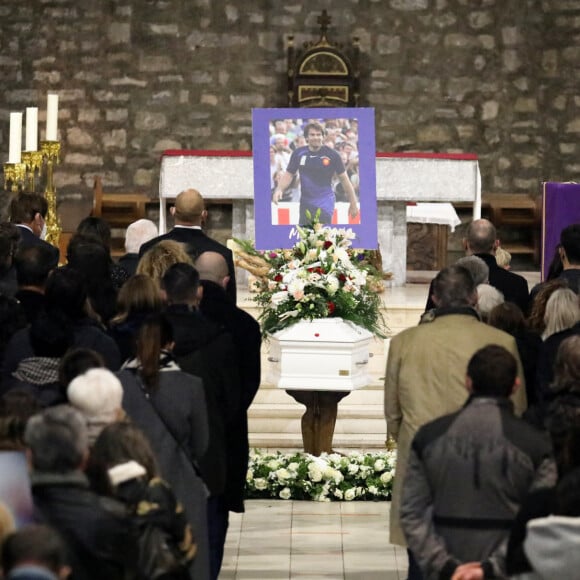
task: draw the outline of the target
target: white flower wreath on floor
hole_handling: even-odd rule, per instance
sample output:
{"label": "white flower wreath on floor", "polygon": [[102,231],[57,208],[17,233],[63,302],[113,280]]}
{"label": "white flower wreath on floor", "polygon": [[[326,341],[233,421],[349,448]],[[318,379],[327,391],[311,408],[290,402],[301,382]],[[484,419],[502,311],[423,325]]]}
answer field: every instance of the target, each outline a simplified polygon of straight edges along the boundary
{"label": "white flower wreath on floor", "polygon": [[279,453],[268,453],[253,449],[250,458],[246,481],[246,498],[265,499],[274,498],[321,501],[384,500],[391,500],[393,476],[396,462],[396,451],[361,453],[355,452],[349,455],[333,454],[323,454],[319,457],[299,452],[287,454]]}

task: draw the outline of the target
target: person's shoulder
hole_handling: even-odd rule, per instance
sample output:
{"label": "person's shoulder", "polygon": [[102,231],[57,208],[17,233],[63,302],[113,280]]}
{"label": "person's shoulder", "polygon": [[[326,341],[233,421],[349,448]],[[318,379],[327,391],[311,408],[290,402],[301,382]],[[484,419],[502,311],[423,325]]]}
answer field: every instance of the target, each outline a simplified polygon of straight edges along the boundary
{"label": "person's shoulder", "polygon": [[291,157],[299,157],[309,151],[309,147],[307,145],[296,148],[293,152],[292,151]]}
{"label": "person's shoulder", "polygon": [[527,281],[524,276],[513,271],[500,268],[507,274],[506,278],[514,281],[521,284],[525,284],[527,289]]}
{"label": "person's shoulder", "polygon": [[528,291],[528,284],[526,279],[522,275],[510,270],[508,270],[496,265],[496,267],[490,268],[490,282],[493,284],[499,281],[505,285],[512,286],[525,286],[526,294]]}
{"label": "person's shoulder", "polygon": [[566,338],[580,334],[580,323],[576,323],[575,325],[570,328],[565,329],[554,334],[548,337],[543,343],[546,347],[552,345],[558,345],[566,339]]}
{"label": "person's shoulder", "polygon": [[423,449],[428,445],[432,443],[444,435],[460,413],[462,412],[460,410],[453,413],[441,416],[427,423],[420,427],[415,436],[413,442],[413,448],[420,454]]}
{"label": "person's shoulder", "polygon": [[167,239],[174,239],[178,230],[184,228],[174,228],[170,230],[170,231],[160,235],[142,244],[139,250],[139,256],[142,256],[146,251],[160,242]]}
{"label": "person's shoulder", "polygon": [[336,159],[337,158],[342,160],[339,153],[334,149],[326,145],[323,145],[320,150],[322,154],[332,157]]}

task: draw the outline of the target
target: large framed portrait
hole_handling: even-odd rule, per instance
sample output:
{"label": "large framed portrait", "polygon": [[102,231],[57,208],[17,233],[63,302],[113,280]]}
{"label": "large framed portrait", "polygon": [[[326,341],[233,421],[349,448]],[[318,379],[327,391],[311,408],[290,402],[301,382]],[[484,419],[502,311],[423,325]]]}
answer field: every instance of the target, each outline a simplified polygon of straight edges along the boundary
{"label": "large framed portrait", "polygon": [[355,236],[352,246],[362,249],[377,249],[376,161],[374,121],[374,108],[273,108],[253,110],[254,207],[255,213],[256,248],[262,250],[292,247],[298,238],[296,226],[310,223],[315,216],[325,225],[351,228]]}

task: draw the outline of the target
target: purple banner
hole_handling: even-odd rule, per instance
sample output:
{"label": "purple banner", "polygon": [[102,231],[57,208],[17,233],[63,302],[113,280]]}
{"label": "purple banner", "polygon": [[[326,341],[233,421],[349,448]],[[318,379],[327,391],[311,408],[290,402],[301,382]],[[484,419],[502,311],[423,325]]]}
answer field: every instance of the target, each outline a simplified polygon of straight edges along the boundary
{"label": "purple banner", "polygon": [[560,233],[566,227],[575,223],[580,223],[580,184],[574,183],[545,182],[543,191],[542,234],[542,280],[546,279],[549,267],[557,247],[560,242]]}
{"label": "purple banner", "polygon": [[376,184],[376,156],[374,122],[374,109],[366,108],[291,108],[287,109],[256,109],[252,110],[253,132],[255,247],[261,250],[293,247],[298,238],[296,225],[308,223],[308,216],[320,211],[320,223],[353,230],[355,237],[353,247],[361,249],[374,249],[378,248]]}

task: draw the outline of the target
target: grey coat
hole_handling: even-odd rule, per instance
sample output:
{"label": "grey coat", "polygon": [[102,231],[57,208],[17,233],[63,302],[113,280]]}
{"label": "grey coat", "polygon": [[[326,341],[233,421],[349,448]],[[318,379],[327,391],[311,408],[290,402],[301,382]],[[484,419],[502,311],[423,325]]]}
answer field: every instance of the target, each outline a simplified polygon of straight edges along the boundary
{"label": "grey coat", "polygon": [[426,424],[420,429],[412,442],[403,489],[400,518],[408,545],[417,559],[426,579],[450,578],[458,564],[475,561],[482,562],[487,577],[505,577],[505,552],[510,529],[520,504],[533,485],[554,485],[556,474],[550,443],[544,434],[513,415],[511,404],[506,398],[470,397],[464,409]]}
{"label": "grey coat", "polygon": [[[123,408],[131,419],[147,436],[155,453],[161,475],[170,485],[176,496],[183,505],[189,522],[194,532],[194,537],[198,545],[198,551],[193,564],[192,576],[197,580],[207,580],[209,576],[209,555],[208,548],[206,490],[203,482],[180,449],[174,438],[160,420],[150,401],[146,399],[135,372],[125,368],[118,375],[124,389]],[[205,452],[209,439],[209,431],[203,387],[200,379],[181,371],[173,362],[167,367],[161,369],[158,388],[152,393],[151,398],[173,433],[185,449],[189,451],[190,458],[199,461]]]}

